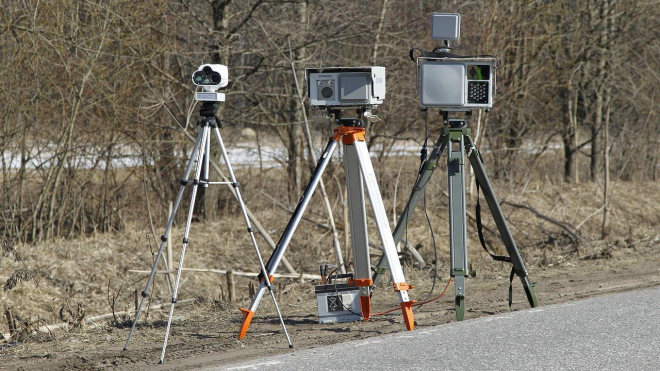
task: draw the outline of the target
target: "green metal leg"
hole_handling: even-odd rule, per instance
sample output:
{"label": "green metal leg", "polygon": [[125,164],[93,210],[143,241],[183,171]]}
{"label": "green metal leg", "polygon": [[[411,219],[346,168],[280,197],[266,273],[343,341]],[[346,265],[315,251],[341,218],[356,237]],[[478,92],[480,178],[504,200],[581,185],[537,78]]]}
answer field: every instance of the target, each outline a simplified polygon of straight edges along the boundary
{"label": "green metal leg", "polygon": [[464,296],[456,296],[455,300],[455,304],[456,314],[457,321],[461,321],[464,320],[465,310],[465,300]]}
{"label": "green metal leg", "polygon": [[528,300],[532,308],[536,308],[538,305],[537,299],[533,289],[535,285],[535,283],[530,283],[528,277],[523,278],[525,279],[520,279],[522,280],[524,289]]}

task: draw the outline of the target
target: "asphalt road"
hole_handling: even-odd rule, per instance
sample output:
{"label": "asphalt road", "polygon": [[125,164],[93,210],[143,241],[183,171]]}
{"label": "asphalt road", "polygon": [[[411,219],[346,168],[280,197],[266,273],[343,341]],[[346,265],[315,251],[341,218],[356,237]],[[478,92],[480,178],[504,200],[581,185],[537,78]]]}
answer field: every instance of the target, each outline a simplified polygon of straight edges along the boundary
{"label": "asphalt road", "polygon": [[604,296],[580,301],[519,311],[437,326],[417,329],[412,332],[404,332],[290,353],[206,370],[379,370],[636,370],[660,370],[660,287],[645,290]]}

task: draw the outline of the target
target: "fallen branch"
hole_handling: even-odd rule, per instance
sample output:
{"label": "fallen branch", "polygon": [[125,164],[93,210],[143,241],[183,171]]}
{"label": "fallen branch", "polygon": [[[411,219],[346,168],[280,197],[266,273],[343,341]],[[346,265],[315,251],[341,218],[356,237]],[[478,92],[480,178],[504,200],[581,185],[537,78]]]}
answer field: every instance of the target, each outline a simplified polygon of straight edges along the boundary
{"label": "fallen branch", "polygon": [[503,201],[502,204],[506,204],[513,207],[518,208],[525,209],[533,213],[538,217],[555,225],[559,227],[565,231],[569,236],[574,243],[579,243],[583,240],[579,235],[571,230],[571,228],[576,229],[576,228],[566,223],[557,220],[547,216],[541,213],[535,209],[529,206],[525,205],[517,204],[507,201]]}
{"label": "fallen branch", "polygon": [[[71,326],[67,323],[62,322],[62,323],[55,324],[42,326],[32,331],[33,333],[46,332],[52,332],[52,330],[60,330],[69,329]],[[123,315],[130,314],[136,312],[133,310],[132,310],[118,312],[105,314],[93,317],[88,318],[83,320],[85,324],[106,319],[111,318],[116,315]],[[165,303],[163,304],[154,305],[151,309],[160,309],[166,306],[171,305],[171,303]],[[183,300],[178,300],[177,303],[179,305],[197,300],[198,299],[187,299]],[[11,334],[0,334],[6,338],[4,339],[9,339],[11,336]]]}
{"label": "fallen branch", "polygon": [[[229,270],[210,269],[192,268],[182,268],[182,271],[199,272],[225,274],[229,271],[232,271],[234,275],[240,276],[251,277],[257,277],[259,273],[248,272],[244,272]],[[321,280],[321,275],[305,274],[276,274],[270,274],[274,277],[279,278],[299,278],[313,280]],[[149,270],[127,270],[131,273],[149,274],[152,272]],[[159,270],[155,272],[158,274],[163,274],[176,273],[176,270]]]}

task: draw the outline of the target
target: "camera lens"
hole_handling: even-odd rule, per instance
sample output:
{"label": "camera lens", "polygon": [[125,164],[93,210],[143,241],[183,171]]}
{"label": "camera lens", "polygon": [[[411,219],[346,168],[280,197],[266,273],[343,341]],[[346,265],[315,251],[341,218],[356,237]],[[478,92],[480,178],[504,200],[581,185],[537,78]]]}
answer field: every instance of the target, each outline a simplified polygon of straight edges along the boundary
{"label": "camera lens", "polygon": [[211,80],[213,84],[219,84],[221,80],[221,78],[220,74],[217,73],[213,73],[211,76]]}
{"label": "camera lens", "polygon": [[203,79],[203,77],[199,74],[195,74],[194,77],[194,82],[197,84],[201,83]]}
{"label": "camera lens", "polygon": [[321,89],[321,95],[322,97],[327,99],[332,97],[334,92],[332,88],[328,87],[325,87]]}

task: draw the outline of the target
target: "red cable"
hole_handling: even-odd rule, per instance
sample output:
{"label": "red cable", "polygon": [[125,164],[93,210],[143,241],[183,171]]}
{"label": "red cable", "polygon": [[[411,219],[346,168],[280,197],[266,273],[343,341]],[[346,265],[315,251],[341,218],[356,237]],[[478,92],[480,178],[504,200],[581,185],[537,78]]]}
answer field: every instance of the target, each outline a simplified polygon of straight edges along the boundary
{"label": "red cable", "polygon": [[[412,306],[420,306],[437,300],[443,296],[446,292],[452,280],[452,277],[450,277],[449,281],[444,289],[441,294],[436,297],[423,302],[413,304]],[[399,308],[394,308],[392,309],[378,313],[373,313],[369,315],[371,316],[377,316],[389,313],[401,309]]]}

